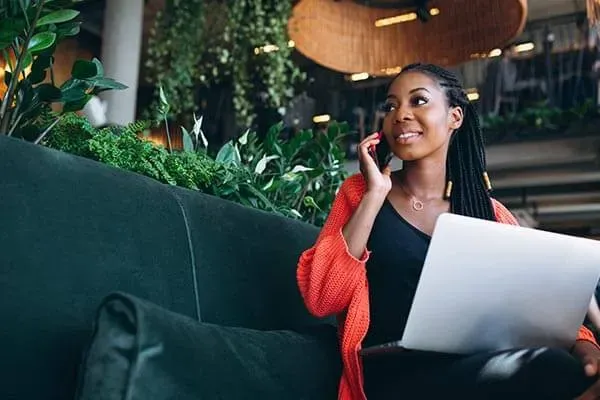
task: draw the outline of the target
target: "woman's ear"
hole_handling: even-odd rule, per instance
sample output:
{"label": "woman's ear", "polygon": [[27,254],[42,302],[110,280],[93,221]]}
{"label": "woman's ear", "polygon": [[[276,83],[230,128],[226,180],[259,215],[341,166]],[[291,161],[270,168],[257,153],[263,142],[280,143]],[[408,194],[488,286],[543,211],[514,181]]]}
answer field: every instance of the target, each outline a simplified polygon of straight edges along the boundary
{"label": "woman's ear", "polygon": [[448,114],[449,121],[449,125],[450,129],[455,130],[459,129],[460,128],[462,124],[464,119],[464,115],[463,111],[461,107],[455,106],[457,107],[452,107],[449,111],[449,116]]}

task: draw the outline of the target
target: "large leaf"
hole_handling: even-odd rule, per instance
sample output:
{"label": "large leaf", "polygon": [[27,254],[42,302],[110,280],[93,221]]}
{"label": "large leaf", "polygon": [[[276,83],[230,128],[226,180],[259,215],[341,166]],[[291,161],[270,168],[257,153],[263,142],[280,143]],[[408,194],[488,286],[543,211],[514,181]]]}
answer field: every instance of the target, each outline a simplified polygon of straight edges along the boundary
{"label": "large leaf", "polygon": [[40,52],[50,47],[55,43],[56,37],[56,33],[50,32],[42,32],[34,35],[29,42],[28,51],[32,53]]}
{"label": "large leaf", "polygon": [[26,79],[20,81],[17,87],[17,107],[26,108],[30,105],[32,101],[34,96],[34,92],[30,82]]}
{"label": "large leaf", "polygon": [[277,155],[271,156],[264,155],[259,161],[256,166],[254,172],[259,175],[263,173],[269,161],[279,158]]}
{"label": "large leaf", "polygon": [[181,127],[182,135],[183,147],[184,151],[189,152],[193,152],[194,150],[194,146],[193,141],[189,132],[183,127]]}
{"label": "large leaf", "polygon": [[32,73],[33,71],[34,70],[44,70],[50,67],[52,58],[52,55],[43,53],[39,55],[35,58],[35,59],[32,66]]}
{"label": "large leaf", "polygon": [[84,107],[87,103],[92,97],[92,95],[85,94],[82,98],[75,101],[65,103],[63,108],[63,112],[71,112],[78,111],[84,108]]}
{"label": "large leaf", "polygon": [[0,48],[4,49],[11,45],[14,41],[19,35],[19,32],[15,31],[0,31]]}
{"label": "large leaf", "polygon": [[21,66],[22,64],[21,71],[23,71],[33,63],[33,60],[31,52],[27,51],[24,55],[22,61]]}
{"label": "large leaf", "polygon": [[13,42],[15,38],[21,34],[25,28],[26,25],[24,20],[16,18],[6,18],[1,20],[0,21],[0,48],[5,48]]}
{"label": "large leaf", "polygon": [[259,190],[251,185],[251,184],[244,183],[239,186],[246,188],[251,194],[255,196],[261,201],[262,201],[265,206],[272,211],[277,211],[277,209],[271,201]]}
{"label": "large leaf", "polygon": [[29,76],[29,80],[34,84],[43,82],[46,76],[46,71],[50,66],[51,61],[52,57],[49,55],[42,53],[36,57],[36,58],[33,62],[30,75]]}
{"label": "large leaf", "polygon": [[266,136],[265,140],[266,144],[269,149],[272,149],[276,147],[279,147],[277,143],[280,133],[283,127],[283,122],[280,122],[270,127]]}
{"label": "large leaf", "polygon": [[36,84],[40,83],[44,81],[46,77],[46,70],[44,69],[33,69],[32,67],[32,70],[28,77],[28,78],[32,84]]}
{"label": "large leaf", "polygon": [[51,84],[43,84],[36,87],[35,90],[37,93],[40,100],[44,102],[52,102],[60,100],[62,96],[62,93],[60,89],[56,87]]}
{"label": "large leaf", "polygon": [[90,83],[94,85],[94,94],[100,93],[100,92],[108,90],[123,90],[128,88],[128,86],[114,80],[110,78],[101,78],[97,78],[89,79]]}
{"label": "large leaf", "polygon": [[102,64],[97,58],[93,58],[92,61],[96,66],[97,70],[97,77],[104,77],[104,69]]}
{"label": "large leaf", "polygon": [[61,87],[62,97],[61,95],[61,100],[66,103],[75,103],[83,99],[86,95],[89,88],[89,84],[85,81],[80,80],[72,78],[65,82]]}
{"label": "large leaf", "polygon": [[79,11],[68,9],[64,9],[62,10],[58,10],[44,16],[39,19],[36,26],[41,26],[51,24],[57,24],[69,21],[77,17],[80,13]]}
{"label": "large leaf", "polygon": [[224,164],[228,164],[241,165],[241,159],[239,151],[235,145],[230,141],[223,145],[219,151],[216,157],[216,161]]}
{"label": "large leaf", "polygon": [[4,83],[7,87],[10,86],[10,82],[12,78],[12,73],[8,71],[5,71],[4,82]]}
{"label": "large leaf", "polygon": [[73,78],[79,79],[83,80],[93,78],[98,76],[98,72],[97,64],[91,61],[83,60],[76,60],[72,68],[71,74]]}
{"label": "large leaf", "polygon": [[81,29],[81,22],[70,22],[68,23],[62,24],[58,26],[57,31],[58,35],[62,36],[63,37],[75,36],[79,34]]}

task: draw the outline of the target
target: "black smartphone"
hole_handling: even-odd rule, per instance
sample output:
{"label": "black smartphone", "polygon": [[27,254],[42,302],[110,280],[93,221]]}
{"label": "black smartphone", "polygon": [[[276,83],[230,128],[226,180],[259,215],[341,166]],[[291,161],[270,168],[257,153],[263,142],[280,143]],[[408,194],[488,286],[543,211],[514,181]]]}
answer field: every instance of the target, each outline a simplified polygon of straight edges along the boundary
{"label": "black smartphone", "polygon": [[370,149],[370,153],[377,165],[379,170],[382,171],[386,167],[387,167],[391,160],[393,155],[390,148],[389,144],[381,131],[379,133],[380,143]]}

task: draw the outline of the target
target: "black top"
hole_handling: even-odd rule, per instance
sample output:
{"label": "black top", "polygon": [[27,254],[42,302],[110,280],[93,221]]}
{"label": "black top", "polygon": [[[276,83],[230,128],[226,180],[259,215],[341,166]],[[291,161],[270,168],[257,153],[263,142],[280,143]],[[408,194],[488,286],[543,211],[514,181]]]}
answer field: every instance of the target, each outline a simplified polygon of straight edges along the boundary
{"label": "black top", "polygon": [[370,326],[362,346],[366,347],[401,339],[416,290],[431,237],[418,229],[405,220],[394,208],[387,199],[376,217],[368,243],[368,247],[371,252],[366,268],[369,287]]}

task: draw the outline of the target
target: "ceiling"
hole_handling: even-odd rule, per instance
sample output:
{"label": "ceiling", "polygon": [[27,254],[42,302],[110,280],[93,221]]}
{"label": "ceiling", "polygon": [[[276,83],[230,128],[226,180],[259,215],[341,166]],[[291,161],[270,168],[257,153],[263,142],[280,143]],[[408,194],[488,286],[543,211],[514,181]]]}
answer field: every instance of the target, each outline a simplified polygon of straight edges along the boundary
{"label": "ceiling", "polygon": [[[585,11],[585,0],[528,0],[528,6],[529,10],[528,17],[529,21],[544,19],[562,15]],[[99,35],[102,29],[103,12],[105,0],[89,0],[80,6],[84,14],[85,28],[89,31]],[[150,26],[154,18],[156,10],[162,7],[165,0],[147,0],[147,11],[145,17],[146,26]],[[397,2],[397,0],[352,0],[363,3],[368,2],[380,2],[381,4]],[[406,4],[410,0],[401,0]]]}

